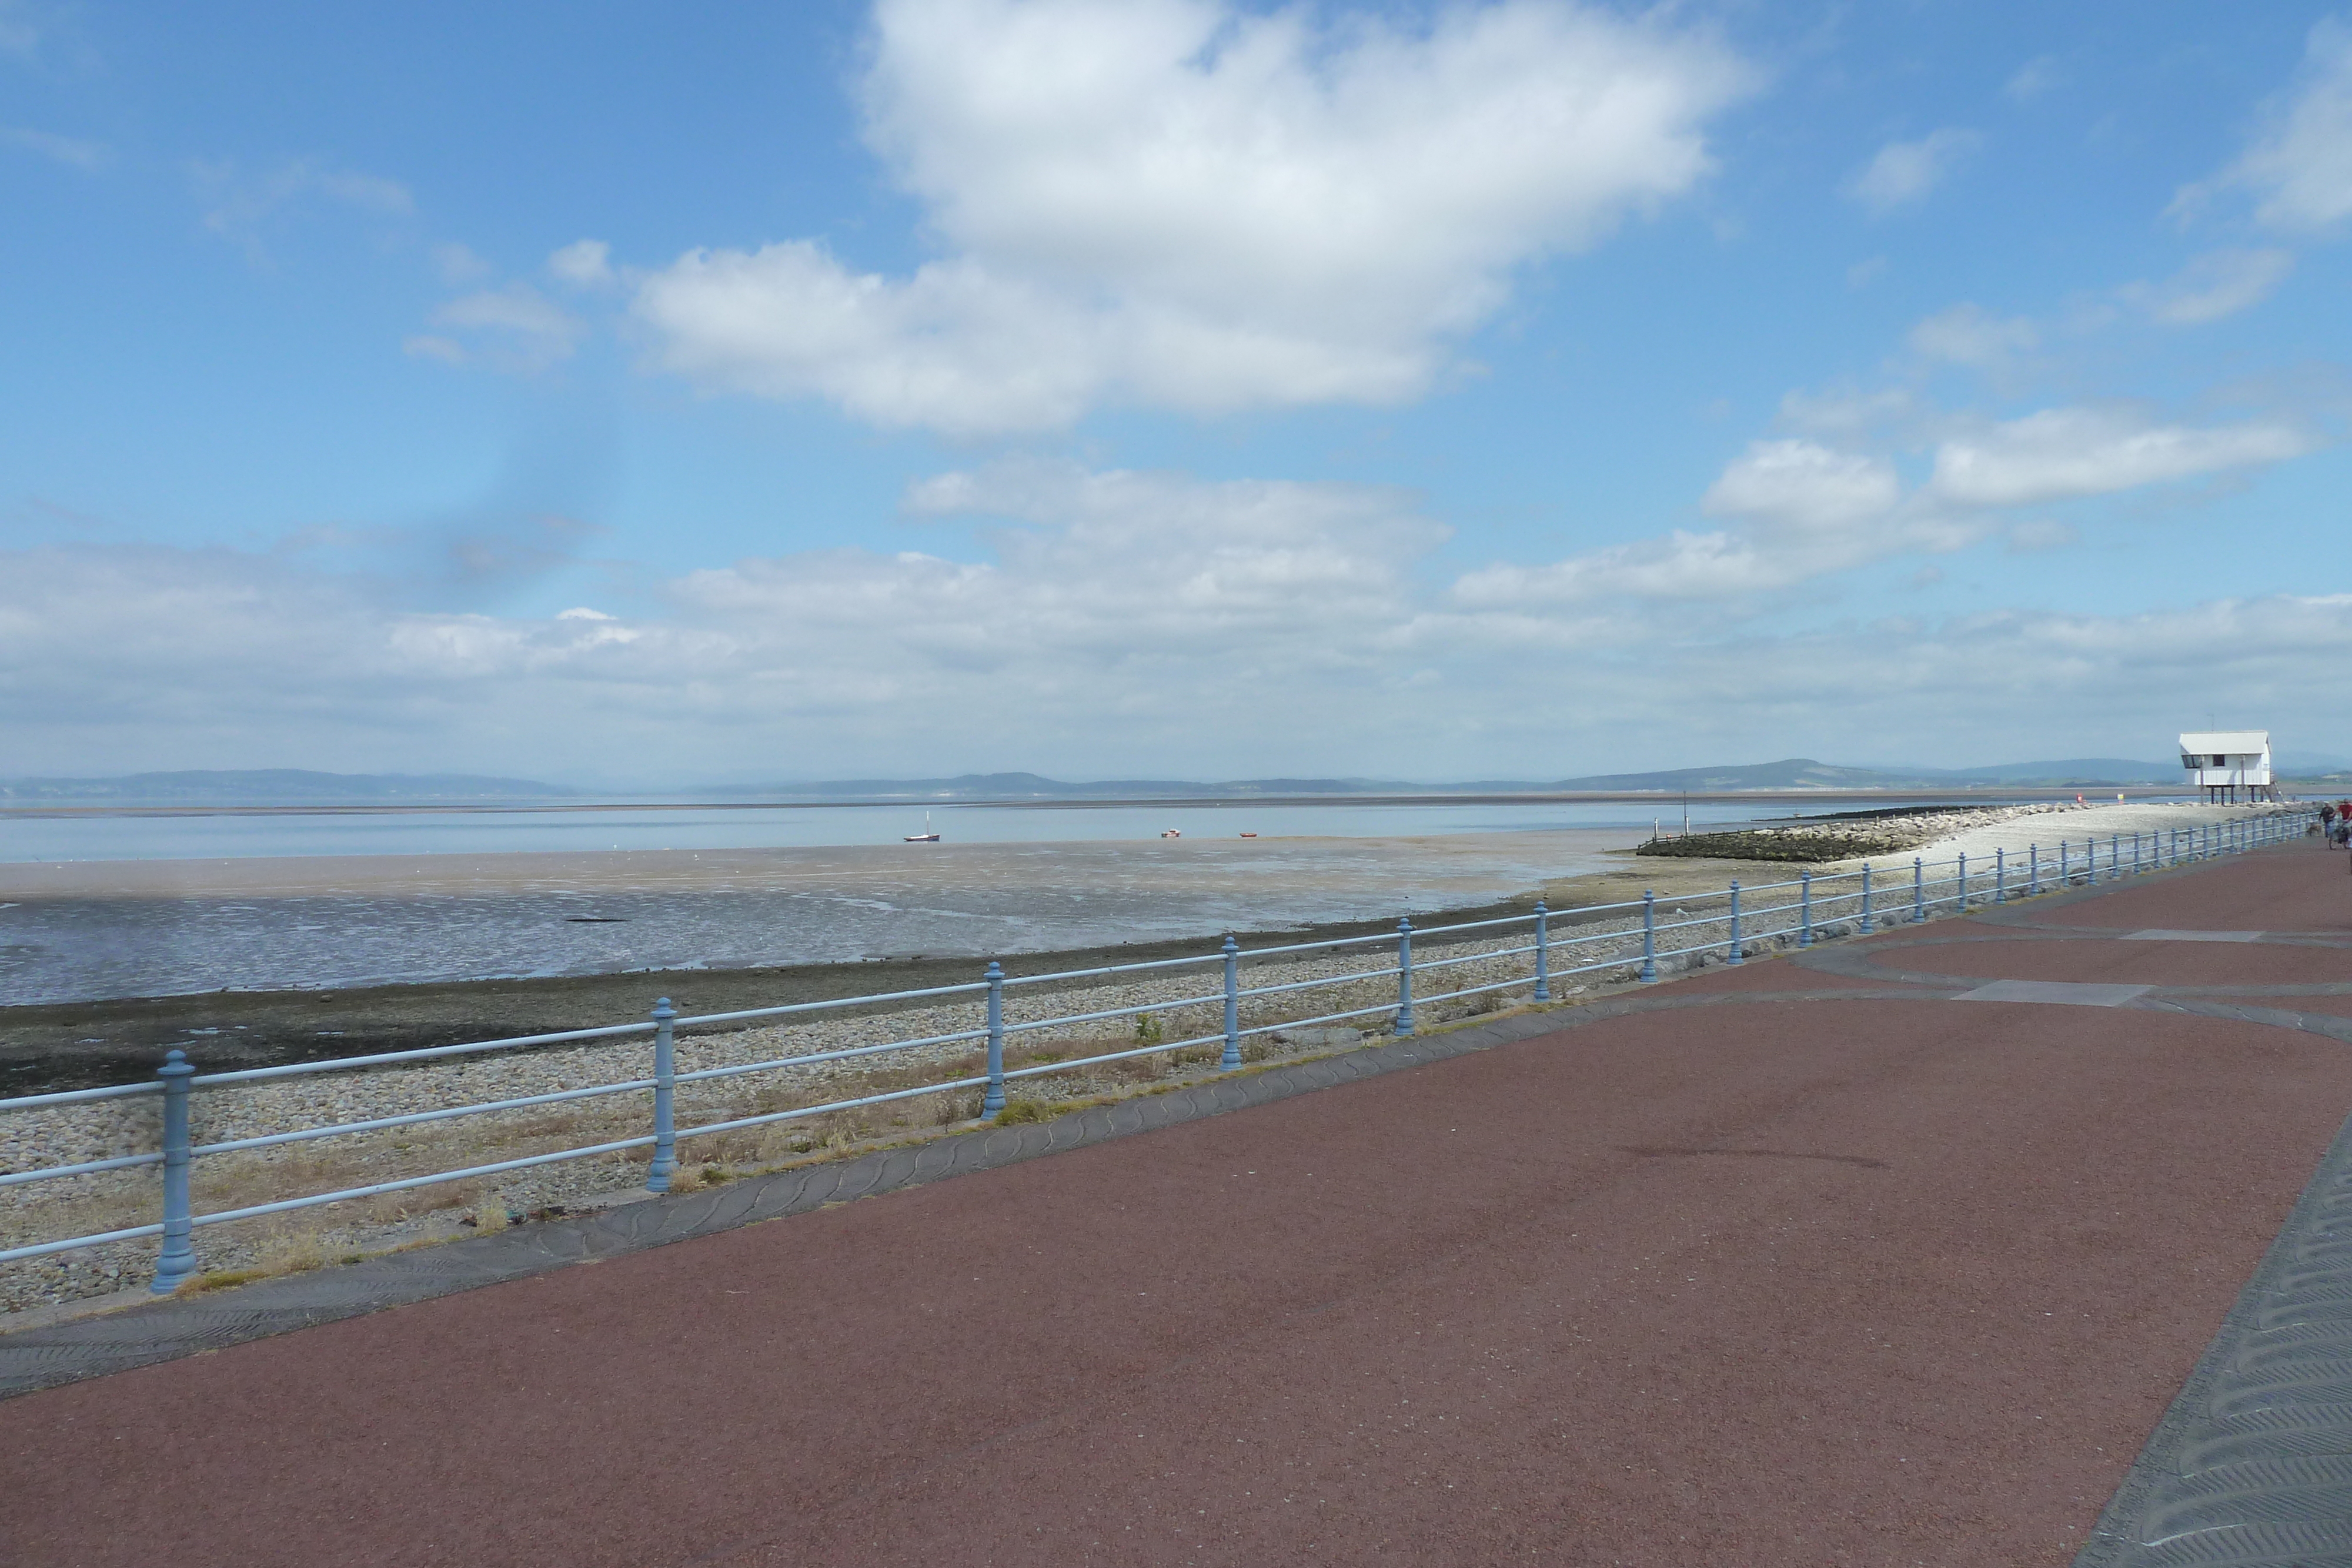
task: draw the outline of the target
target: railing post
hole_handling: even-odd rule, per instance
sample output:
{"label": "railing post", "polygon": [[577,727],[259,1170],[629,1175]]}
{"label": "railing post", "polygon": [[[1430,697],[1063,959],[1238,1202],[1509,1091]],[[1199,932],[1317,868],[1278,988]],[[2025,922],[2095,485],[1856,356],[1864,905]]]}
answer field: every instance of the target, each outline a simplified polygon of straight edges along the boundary
{"label": "railing post", "polygon": [[158,1071],[163,1084],[163,1207],[162,1247],[150,1292],[159,1295],[170,1294],[195,1272],[195,1259],[192,1243],[190,1082],[194,1071],[181,1050],[172,1050]]}
{"label": "railing post", "polygon": [[1801,870],[1801,926],[1799,947],[1807,949],[1813,944],[1810,870]]}
{"label": "railing post", "polygon": [[2029,845],[2029,896],[2038,896],[2041,892],[2039,874],[2038,843]]}
{"label": "railing post", "polygon": [[2120,843],[2119,833],[2111,833],[2110,880],[2119,880],[2121,875],[2120,867]]}
{"label": "railing post", "polygon": [[2069,841],[2062,836],[2060,846],[2059,883],[2062,891],[2071,885],[2071,874],[2069,851]]}
{"label": "railing post", "polygon": [[2143,836],[2142,832],[2135,831],[2134,875],[2144,874],[2145,869],[2142,843]]}
{"label": "railing post", "polygon": [[986,1005],[986,1071],[988,1080],[982,1109],[982,1120],[991,1120],[1004,1108],[1003,1043],[1003,995],[1004,977],[999,962],[992,960],[983,975],[988,987]]}
{"label": "railing post", "polygon": [[1532,999],[1540,1002],[1550,1000],[1548,942],[1548,907],[1540,898],[1535,907],[1536,960],[1536,981]]}
{"label": "railing post", "polygon": [[1859,928],[1862,935],[1871,935],[1875,929],[1872,909],[1872,868],[1866,862],[1862,871],[1861,910]]}
{"label": "railing post", "polygon": [[1924,857],[1914,855],[1914,924],[1923,923],[1927,917],[1924,892]]}
{"label": "railing post", "polygon": [[1412,927],[1408,916],[1400,920],[1398,927],[1399,1002],[1394,1032],[1399,1037],[1411,1037],[1414,1031],[1412,987]]}
{"label": "railing post", "polygon": [[1996,904],[2006,903],[2005,866],[2005,848],[1996,847],[1996,889],[1994,899]]}
{"label": "railing post", "polygon": [[1739,883],[1735,879],[1729,883],[1729,937],[1727,964],[1734,966],[1743,965],[1744,961],[1739,926]]}
{"label": "railing post", "polygon": [[646,1185],[648,1192],[667,1193],[677,1164],[675,1153],[674,1103],[675,1061],[673,1020],[677,1015],[669,998],[659,998],[651,1014],[656,1025],[654,1078],[654,1126],[656,1141]]}
{"label": "railing post", "polygon": [[1655,895],[1654,890],[1645,890],[1643,895],[1643,959],[1640,977],[1643,982],[1654,982],[1657,977],[1654,909]]}
{"label": "railing post", "polygon": [[1220,1062],[1221,1069],[1230,1070],[1241,1066],[1238,1022],[1238,947],[1236,940],[1229,934],[1223,945],[1224,1001],[1223,1022],[1224,1042]]}
{"label": "railing post", "polygon": [[1958,881],[1957,909],[1959,914],[1966,915],[1969,905],[1968,881],[1968,858],[1965,852],[1960,852],[1958,856]]}

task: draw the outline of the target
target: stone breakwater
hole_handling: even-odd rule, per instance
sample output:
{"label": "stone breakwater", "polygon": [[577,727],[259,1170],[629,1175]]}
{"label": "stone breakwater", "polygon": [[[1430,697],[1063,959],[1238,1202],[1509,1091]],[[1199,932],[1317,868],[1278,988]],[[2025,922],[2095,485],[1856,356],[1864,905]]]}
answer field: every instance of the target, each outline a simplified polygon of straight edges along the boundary
{"label": "stone breakwater", "polygon": [[1904,812],[1880,817],[1844,817],[1657,841],[1639,847],[1635,853],[1654,856],[1739,859],[1829,864],[1991,841],[1987,834],[2015,840],[2019,848],[2044,826],[2035,819],[2064,818],[2068,821],[2047,824],[2042,837],[2102,835],[2119,826],[2126,834],[2146,824],[2201,822],[2300,809],[2284,805],[2220,807],[2164,803],[2129,804],[2086,802],[2042,803]]}

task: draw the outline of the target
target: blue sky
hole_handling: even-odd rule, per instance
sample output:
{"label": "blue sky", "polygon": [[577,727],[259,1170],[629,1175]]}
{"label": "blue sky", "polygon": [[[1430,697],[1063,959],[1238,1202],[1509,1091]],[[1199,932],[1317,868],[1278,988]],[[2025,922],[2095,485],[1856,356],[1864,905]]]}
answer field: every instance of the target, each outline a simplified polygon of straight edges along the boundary
{"label": "blue sky", "polygon": [[2267,724],[2286,750],[2346,752],[2319,691],[2352,648],[2342,557],[2352,170],[2352,16],[2296,5],[1247,5],[1213,0],[922,0],[667,11],[612,5],[174,8],[0,0],[0,695],[10,774],[265,766],[515,772],[617,786],[1026,768],[1064,775],[1537,777],[1793,755],[1958,765],[2042,756],[2162,756],[2182,725]]}

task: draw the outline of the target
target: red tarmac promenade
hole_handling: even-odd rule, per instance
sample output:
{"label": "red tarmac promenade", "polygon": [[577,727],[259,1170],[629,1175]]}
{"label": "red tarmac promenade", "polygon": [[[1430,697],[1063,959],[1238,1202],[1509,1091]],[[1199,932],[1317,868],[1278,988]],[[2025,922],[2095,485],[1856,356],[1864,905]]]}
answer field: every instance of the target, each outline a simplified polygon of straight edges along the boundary
{"label": "red tarmac promenade", "polygon": [[[2352,984],[2352,878],[2315,841],[1657,986],[1622,1017],[1563,1010],[1561,1030],[1181,1125],[0,1402],[0,1563],[34,1568],[383,1565],[1222,1564],[2065,1565],[2246,1284],[2352,1107],[2352,1047],[2295,1029],[2168,1009],[1953,999],[1982,979],[2217,988],[2234,1003],[2343,1013],[2345,1001],[2287,988]],[[2132,939],[2142,929],[2257,931],[2281,940],[2233,943]]]}

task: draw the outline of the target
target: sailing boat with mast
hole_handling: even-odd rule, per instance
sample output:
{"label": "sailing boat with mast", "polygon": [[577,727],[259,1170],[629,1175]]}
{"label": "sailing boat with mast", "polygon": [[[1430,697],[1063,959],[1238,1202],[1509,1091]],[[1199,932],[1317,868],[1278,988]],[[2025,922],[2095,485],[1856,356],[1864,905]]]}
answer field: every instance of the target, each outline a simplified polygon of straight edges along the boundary
{"label": "sailing boat with mast", "polygon": [[924,831],[919,834],[903,836],[903,841],[910,843],[940,841],[940,834],[931,829],[929,813],[927,810],[925,816]]}

